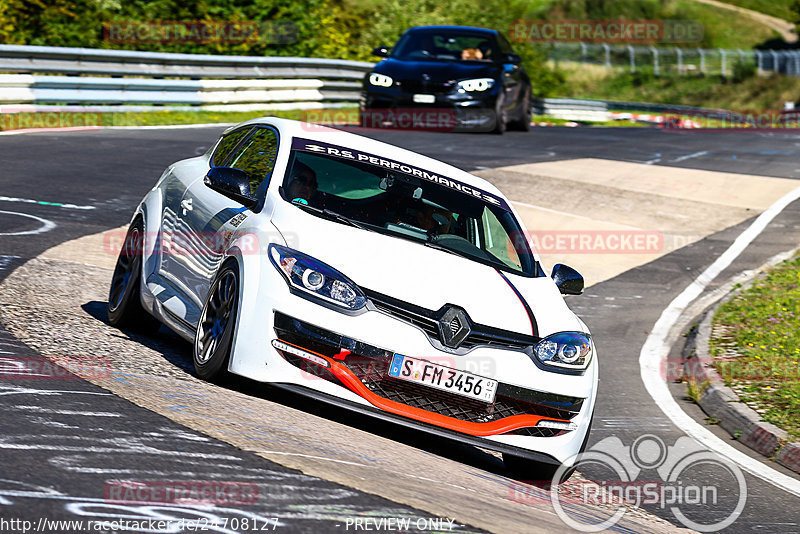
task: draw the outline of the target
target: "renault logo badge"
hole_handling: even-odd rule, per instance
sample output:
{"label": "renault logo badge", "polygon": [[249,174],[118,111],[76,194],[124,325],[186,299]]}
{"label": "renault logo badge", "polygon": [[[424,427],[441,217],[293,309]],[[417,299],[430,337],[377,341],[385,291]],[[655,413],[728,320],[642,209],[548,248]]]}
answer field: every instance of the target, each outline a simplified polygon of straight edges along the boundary
{"label": "renault logo badge", "polygon": [[438,327],[440,340],[443,345],[450,348],[458,348],[471,331],[471,324],[469,318],[464,310],[458,307],[450,305],[446,305],[439,311]]}

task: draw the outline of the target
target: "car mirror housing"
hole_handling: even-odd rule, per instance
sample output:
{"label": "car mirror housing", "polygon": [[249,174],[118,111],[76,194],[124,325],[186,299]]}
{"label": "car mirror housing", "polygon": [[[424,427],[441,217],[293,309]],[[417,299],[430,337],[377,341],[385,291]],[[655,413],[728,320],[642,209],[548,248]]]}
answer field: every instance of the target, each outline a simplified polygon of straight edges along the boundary
{"label": "car mirror housing", "polygon": [[576,270],[563,264],[556,264],[553,268],[551,276],[559,290],[561,294],[570,295],[579,295],[583,293],[584,285],[584,279]]}
{"label": "car mirror housing", "polygon": [[389,47],[377,47],[372,50],[372,55],[379,57],[388,57],[390,49]]}
{"label": "car mirror housing", "polygon": [[204,182],[210,188],[242,204],[246,207],[251,209],[257,204],[258,199],[250,193],[250,176],[244,171],[236,168],[226,167],[212,167],[205,177]]}
{"label": "car mirror housing", "polygon": [[518,65],[522,63],[522,59],[521,58],[518,54],[513,53],[509,53],[505,55],[505,62],[508,63],[515,65]]}

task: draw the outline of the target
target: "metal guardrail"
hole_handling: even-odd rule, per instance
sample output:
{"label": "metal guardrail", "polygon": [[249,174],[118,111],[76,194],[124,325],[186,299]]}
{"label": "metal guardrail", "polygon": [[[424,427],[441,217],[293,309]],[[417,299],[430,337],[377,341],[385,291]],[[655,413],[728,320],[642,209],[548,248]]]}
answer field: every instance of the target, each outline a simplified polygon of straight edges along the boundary
{"label": "metal guardrail", "polygon": [[650,113],[695,114],[701,114],[705,116],[712,116],[718,113],[725,115],[728,111],[680,105],[672,105],[642,102],[609,101],[601,100],[556,98],[541,98],[533,100],[533,107],[534,113],[567,120],[591,122],[604,122],[612,119],[611,111],[633,111]]}
{"label": "metal guardrail", "polygon": [[360,81],[373,65],[367,62],[314,58],[197,55],[116,50],[10,45],[0,45],[0,72],[25,74],[0,74],[0,105],[17,105],[17,109],[33,109],[37,106],[59,104],[86,105],[119,105],[121,110],[127,105],[135,104],[200,106],[211,109],[288,109],[295,103],[298,108],[339,106],[356,103],[360,97]]}
{"label": "metal guardrail", "polygon": [[782,50],[766,49],[760,50],[688,48],[622,45],[595,43],[552,43],[548,51],[549,59],[558,64],[564,62],[575,62],[603,66],[607,69],[617,68],[635,72],[645,67],[652,69],[655,74],[672,73],[683,75],[694,73],[718,74],[724,77],[733,75],[737,65],[752,65],[760,73],[778,73],[796,77],[800,76],[800,49]]}

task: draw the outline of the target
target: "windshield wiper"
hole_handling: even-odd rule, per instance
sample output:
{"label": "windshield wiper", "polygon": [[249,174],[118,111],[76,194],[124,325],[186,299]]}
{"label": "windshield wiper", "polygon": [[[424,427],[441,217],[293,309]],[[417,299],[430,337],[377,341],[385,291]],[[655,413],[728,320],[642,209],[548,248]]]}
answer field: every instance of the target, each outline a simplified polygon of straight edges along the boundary
{"label": "windshield wiper", "polygon": [[438,244],[431,241],[421,241],[425,246],[438,250],[440,250],[463,258],[472,259],[468,256],[466,256],[457,252],[452,249],[443,246]]}
{"label": "windshield wiper", "polygon": [[367,231],[376,231],[355,220],[345,216],[327,208],[319,208],[297,202],[292,202],[292,204],[301,208],[327,217],[348,225]]}

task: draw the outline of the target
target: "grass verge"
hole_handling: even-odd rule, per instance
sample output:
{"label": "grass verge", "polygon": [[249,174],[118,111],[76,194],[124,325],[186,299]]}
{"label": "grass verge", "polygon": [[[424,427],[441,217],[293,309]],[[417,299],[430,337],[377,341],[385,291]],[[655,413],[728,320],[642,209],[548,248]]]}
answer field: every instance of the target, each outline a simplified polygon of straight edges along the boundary
{"label": "grass verge", "polygon": [[800,256],[777,266],[758,281],[719,308],[714,317],[710,348],[716,370],[721,374],[726,383],[739,393],[740,397],[760,413],[764,419],[786,430],[792,440],[800,440],[800,327]]}
{"label": "grass verge", "polygon": [[215,123],[237,123],[257,117],[270,116],[300,120],[314,119],[334,121],[358,116],[357,107],[320,110],[283,110],[236,112],[226,111],[180,111],[168,110],[133,112],[81,112],[59,111],[7,113],[0,114],[0,131],[34,128],[53,128],[99,126],[103,127],[118,126],[147,126]]}
{"label": "grass verge", "polygon": [[763,76],[755,75],[750,71],[732,69],[732,76],[726,78],[716,75],[695,74],[680,76],[673,74],[655,76],[651,70],[642,69],[633,73],[619,69],[609,71],[600,66],[579,66],[565,65],[563,69],[567,77],[569,90],[568,97],[682,105],[739,111],[781,110],[786,102],[797,102],[800,95],[800,78],[769,74]]}

